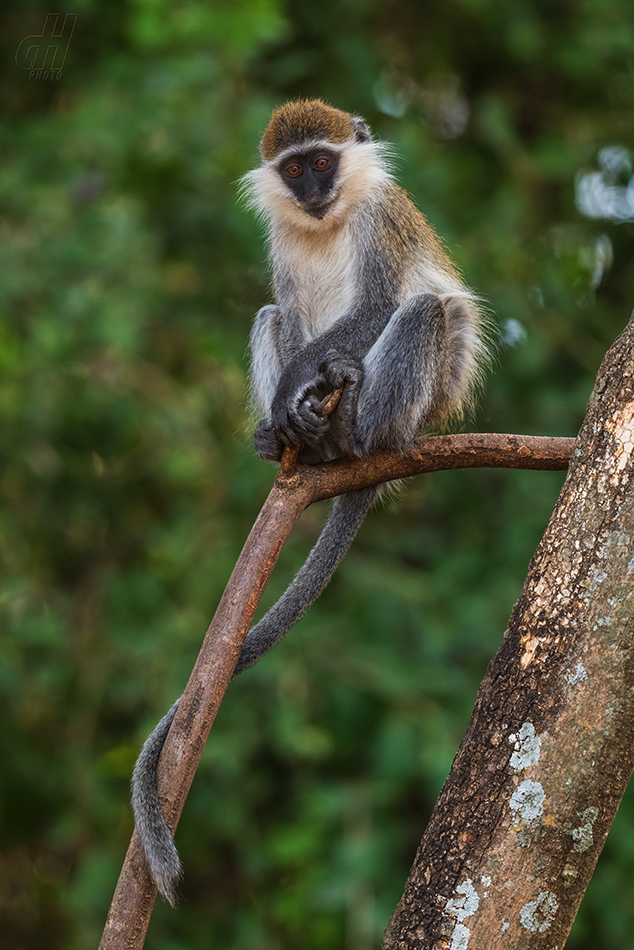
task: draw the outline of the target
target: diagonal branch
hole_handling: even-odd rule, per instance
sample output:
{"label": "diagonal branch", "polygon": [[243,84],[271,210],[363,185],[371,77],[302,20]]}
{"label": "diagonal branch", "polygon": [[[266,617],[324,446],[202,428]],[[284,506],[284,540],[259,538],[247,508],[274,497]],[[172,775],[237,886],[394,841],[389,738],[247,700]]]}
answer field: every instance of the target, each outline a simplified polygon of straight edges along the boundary
{"label": "diagonal branch", "polygon": [[[176,827],[205,743],[238,658],[259,601],[284,544],[303,510],[314,502],[374,484],[427,472],[462,468],[495,467],[548,470],[566,470],[575,439],[493,434],[463,434],[425,438],[405,454],[385,453],[360,459],[345,459],[314,466],[284,464],[244,546],[205,638],[159,761],[159,784],[166,821],[173,832]],[[139,950],[143,945],[157,891],[149,873],[136,832],[132,837],[109,912],[100,946],[101,950]]]}

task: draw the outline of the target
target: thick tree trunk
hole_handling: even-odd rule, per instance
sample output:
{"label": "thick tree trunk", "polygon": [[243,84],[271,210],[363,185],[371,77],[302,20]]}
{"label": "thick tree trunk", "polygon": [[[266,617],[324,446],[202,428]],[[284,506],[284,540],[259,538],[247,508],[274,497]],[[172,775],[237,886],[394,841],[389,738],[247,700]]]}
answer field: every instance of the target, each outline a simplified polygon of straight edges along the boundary
{"label": "thick tree trunk", "polygon": [[485,950],[563,947],[634,765],[634,466],[634,325],[632,320],[603,361],[558,503],[534,558],[500,650],[491,663],[480,690],[473,716],[420,846],[402,898],[387,928],[383,950]]}

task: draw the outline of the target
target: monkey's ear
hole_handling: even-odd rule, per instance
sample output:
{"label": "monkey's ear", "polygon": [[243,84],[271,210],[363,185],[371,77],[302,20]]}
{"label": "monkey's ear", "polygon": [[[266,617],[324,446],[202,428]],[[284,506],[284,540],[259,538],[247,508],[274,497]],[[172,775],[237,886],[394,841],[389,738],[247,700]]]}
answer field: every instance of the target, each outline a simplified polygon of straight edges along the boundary
{"label": "monkey's ear", "polygon": [[361,117],[353,116],[351,118],[356,141],[362,143],[368,142],[372,140],[372,136],[369,128],[366,122]]}

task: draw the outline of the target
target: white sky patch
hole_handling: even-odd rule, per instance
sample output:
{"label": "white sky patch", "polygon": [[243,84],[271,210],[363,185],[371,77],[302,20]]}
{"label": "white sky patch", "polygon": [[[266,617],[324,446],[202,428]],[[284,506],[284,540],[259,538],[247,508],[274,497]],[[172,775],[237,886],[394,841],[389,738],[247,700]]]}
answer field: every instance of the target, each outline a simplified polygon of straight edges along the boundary
{"label": "white sky patch", "polygon": [[510,765],[516,771],[521,771],[536,763],[540,759],[541,745],[541,739],[536,733],[532,723],[526,722],[521,727],[518,734],[512,734],[508,736],[508,741],[513,744],[515,751],[511,754]]}
{"label": "white sky patch", "polygon": [[598,170],[583,170],[577,175],[575,183],[576,203],[580,212],[590,218],[611,220],[617,222],[634,220],[634,178],[631,151],[619,144],[610,144],[603,147],[598,154]]}

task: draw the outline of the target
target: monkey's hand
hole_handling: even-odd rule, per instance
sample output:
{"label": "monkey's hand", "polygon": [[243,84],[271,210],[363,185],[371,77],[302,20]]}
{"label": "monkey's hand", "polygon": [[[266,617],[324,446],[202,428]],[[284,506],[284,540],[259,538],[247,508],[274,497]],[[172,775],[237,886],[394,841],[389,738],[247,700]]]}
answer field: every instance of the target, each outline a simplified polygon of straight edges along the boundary
{"label": "monkey's hand", "polygon": [[348,391],[358,392],[363,381],[364,371],[362,362],[350,356],[343,355],[335,350],[329,350],[319,367],[319,372],[325,381],[328,392],[332,392],[338,389],[344,389],[344,395]]}
{"label": "monkey's hand", "polygon": [[364,368],[360,361],[332,350],[328,352],[319,369],[324,378],[328,391],[342,390],[342,395],[332,419],[332,436],[345,454],[352,455],[362,454],[362,448],[357,442],[355,435],[359,395],[364,377]]}
{"label": "monkey's hand", "polygon": [[254,448],[259,456],[266,460],[273,461],[280,461],[285,445],[277,436],[270,419],[262,419],[254,431],[253,438]]}
{"label": "monkey's hand", "polygon": [[321,400],[326,393],[325,382],[323,377],[319,372],[310,382],[294,389],[290,397],[286,397],[280,386],[273,402],[272,411],[272,423],[276,435],[284,445],[291,447],[306,445],[315,446],[330,428],[330,421],[323,411]]}

